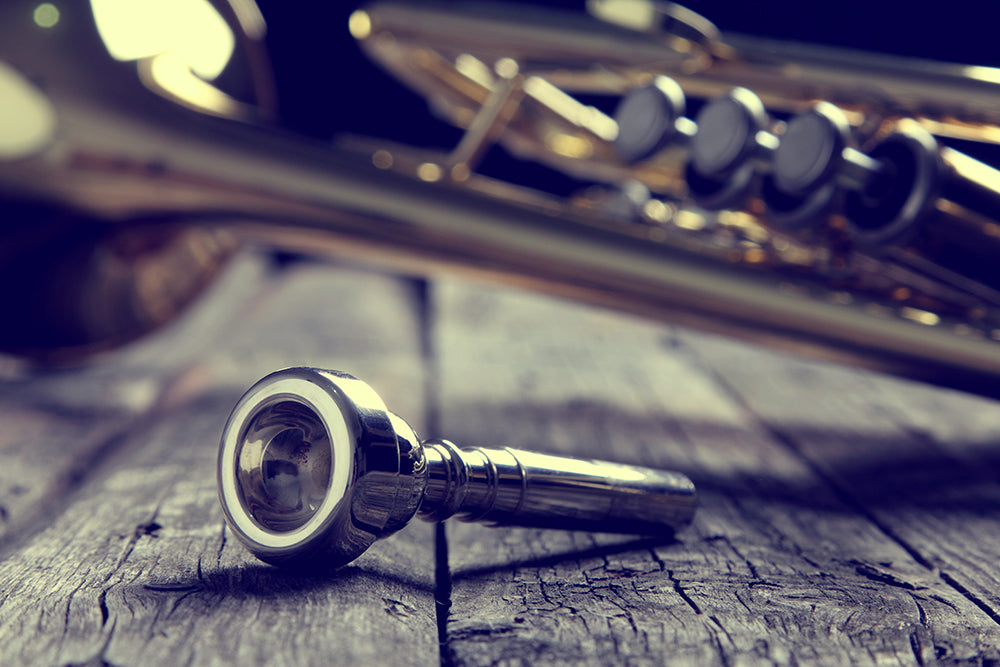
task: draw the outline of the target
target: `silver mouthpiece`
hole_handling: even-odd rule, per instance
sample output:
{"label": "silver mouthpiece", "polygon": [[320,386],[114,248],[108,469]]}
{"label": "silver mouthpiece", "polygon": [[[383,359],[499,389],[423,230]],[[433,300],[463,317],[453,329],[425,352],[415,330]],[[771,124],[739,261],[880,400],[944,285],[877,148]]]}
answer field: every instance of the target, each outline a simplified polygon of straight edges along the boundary
{"label": "silver mouthpiece", "polygon": [[272,564],[293,563],[337,567],[356,559],[376,540],[401,529],[415,514],[433,522],[456,516],[462,520],[511,525],[642,534],[670,534],[691,522],[697,504],[694,485],[679,473],[504,449],[460,449],[446,440],[420,442],[409,424],[386,408],[379,396],[365,383],[345,373],[308,368],[293,368],[275,372],[256,383],[239,401],[225,427],[219,452],[218,475],[220,499],[229,527],[255,556]]}

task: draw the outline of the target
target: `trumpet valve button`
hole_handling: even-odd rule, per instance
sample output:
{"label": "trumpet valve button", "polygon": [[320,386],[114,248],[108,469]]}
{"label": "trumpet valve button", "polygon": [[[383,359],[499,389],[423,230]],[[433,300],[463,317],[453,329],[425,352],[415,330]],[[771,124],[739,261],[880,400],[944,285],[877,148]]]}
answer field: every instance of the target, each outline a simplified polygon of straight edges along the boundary
{"label": "trumpet valve button", "polygon": [[833,178],[847,141],[847,124],[840,111],[831,105],[823,104],[814,109],[799,115],[790,120],[773,158],[773,177],[777,187],[788,194],[801,195],[814,191]]}
{"label": "trumpet valve button", "polygon": [[691,141],[691,163],[700,175],[708,177],[725,177],[744,165],[758,153],[758,133],[764,129],[767,119],[763,105],[755,94],[745,88],[736,88],[726,96],[714,100],[702,108],[696,119],[697,131]]}
{"label": "trumpet valve button", "polygon": [[651,85],[633,90],[622,99],[613,115],[618,125],[618,133],[614,145],[619,156],[625,163],[636,163],[650,158],[683,134],[687,124],[678,124],[685,112],[685,97],[682,89],[674,80],[663,76],[658,76]]}

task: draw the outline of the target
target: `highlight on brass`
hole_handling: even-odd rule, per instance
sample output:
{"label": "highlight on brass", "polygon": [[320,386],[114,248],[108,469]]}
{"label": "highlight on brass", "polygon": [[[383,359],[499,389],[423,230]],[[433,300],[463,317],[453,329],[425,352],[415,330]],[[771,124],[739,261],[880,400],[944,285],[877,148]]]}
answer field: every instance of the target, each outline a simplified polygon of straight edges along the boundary
{"label": "highlight on brass", "polygon": [[4,122],[0,123],[0,159],[8,160],[20,158],[36,153],[52,141],[56,123],[54,110],[42,91],[19,72],[0,61],[0,96],[6,107]]}
{"label": "highlight on brass", "polygon": [[91,0],[94,19],[102,41],[110,55],[118,61],[137,62],[140,75],[147,86],[178,103],[201,112],[233,118],[252,113],[241,103],[213,84],[233,59],[238,35],[241,43],[255,45],[263,38],[263,19],[253,3],[234,2],[227,13],[224,2],[215,8],[210,0],[155,0],[141,4],[125,0]]}
{"label": "highlight on brass", "polygon": [[641,534],[668,535],[690,523],[696,508],[695,486],[682,474],[594,461],[571,459],[510,449],[461,450],[447,440],[421,442],[404,420],[388,410],[375,392],[363,382],[345,373],[307,368],[291,368],[271,374],[254,385],[237,404],[223,432],[218,461],[219,494],[228,525],[244,545],[260,559],[270,563],[339,567],[359,557],[373,542],[402,528],[415,515],[436,522],[454,515],[463,520],[512,525]]}
{"label": "highlight on brass", "polygon": [[[1,134],[0,189],[27,221],[0,246],[0,271],[32,276],[29,296],[13,289],[8,326],[0,330],[0,350],[47,361],[71,359],[125,342],[168,321],[198,294],[240,243],[350,257],[393,271],[458,274],[473,279],[504,282],[807,354],[1000,397],[1000,275],[993,260],[1000,248],[1000,172],[974,155],[977,145],[1000,144],[1000,74],[997,70],[781,43],[722,33],[707,19],[674,4],[639,0],[592,0],[587,16],[512,4],[437,5],[376,1],[355,12],[340,32],[463,132],[451,151],[399,145],[377,138],[344,137],[332,148],[272,127],[273,89],[262,40],[266,26],[249,0],[184,0],[200,25],[223,36],[207,54],[191,53],[159,35],[155,54],[116,41],[106,0],[48,7],[16,0],[0,7],[0,86],[19,92],[19,108],[40,109],[39,122],[20,144]],[[495,146],[579,179],[580,191],[566,197],[486,176],[481,161]],[[53,253],[51,241],[72,220],[74,247]]]}

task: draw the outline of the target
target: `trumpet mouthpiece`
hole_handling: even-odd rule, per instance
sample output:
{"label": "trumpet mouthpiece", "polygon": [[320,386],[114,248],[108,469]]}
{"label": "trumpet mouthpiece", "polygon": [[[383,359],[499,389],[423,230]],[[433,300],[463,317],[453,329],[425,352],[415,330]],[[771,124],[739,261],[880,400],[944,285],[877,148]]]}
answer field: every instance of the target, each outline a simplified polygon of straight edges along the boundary
{"label": "trumpet mouthpiece", "polygon": [[345,373],[307,368],[293,368],[275,372],[255,384],[239,401],[223,431],[218,462],[219,495],[229,528],[256,557],[277,565],[292,563],[337,567],[356,559],[376,540],[399,530],[415,515],[436,522],[454,515],[463,520],[515,525],[643,534],[669,534],[691,522],[697,503],[693,483],[678,473],[506,449],[460,449],[446,440],[420,442],[406,421],[389,411],[376,393],[365,383]]}

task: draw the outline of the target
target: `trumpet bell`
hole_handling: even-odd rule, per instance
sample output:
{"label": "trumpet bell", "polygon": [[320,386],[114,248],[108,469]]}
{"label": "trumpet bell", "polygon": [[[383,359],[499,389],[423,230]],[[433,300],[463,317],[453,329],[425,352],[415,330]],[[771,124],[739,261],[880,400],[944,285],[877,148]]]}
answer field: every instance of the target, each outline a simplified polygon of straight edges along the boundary
{"label": "trumpet bell", "polygon": [[0,350],[47,365],[71,363],[120,346],[170,323],[211,283],[236,248],[231,236],[218,230],[168,226],[156,231],[132,229],[124,226],[109,231],[107,223],[86,218],[76,212],[35,202],[18,204],[8,201],[3,204],[7,219],[4,244],[0,252],[0,301],[3,305],[5,324],[0,330]]}

